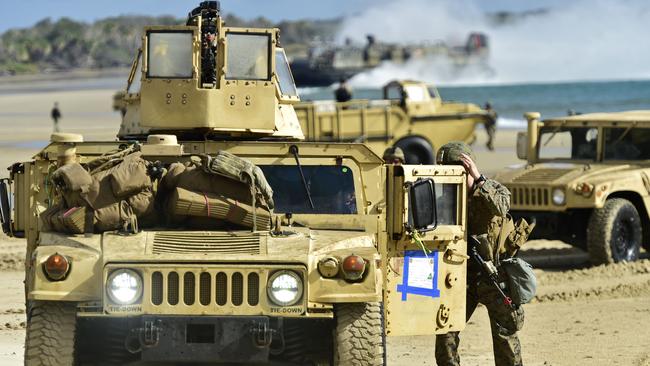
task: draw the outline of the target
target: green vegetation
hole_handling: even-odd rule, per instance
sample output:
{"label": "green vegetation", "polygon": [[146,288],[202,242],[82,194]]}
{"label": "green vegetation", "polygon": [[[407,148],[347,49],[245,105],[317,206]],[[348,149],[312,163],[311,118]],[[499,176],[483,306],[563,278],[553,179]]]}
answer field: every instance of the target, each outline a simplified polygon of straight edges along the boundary
{"label": "green vegetation", "polygon": [[[0,75],[81,68],[95,69],[130,66],[135,51],[139,44],[143,26],[153,24],[165,25],[184,24],[185,19],[179,19],[168,16],[159,17],[137,16],[120,16],[99,20],[91,24],[64,18],[54,21],[48,18],[41,21],[30,28],[9,30],[0,35]],[[227,26],[275,27],[281,28],[282,41],[283,45],[295,49],[306,49],[309,42],[315,39],[328,40],[333,38],[340,23],[339,19],[311,21],[285,21],[275,24],[262,17],[251,20],[245,20],[228,14],[225,18]]]}

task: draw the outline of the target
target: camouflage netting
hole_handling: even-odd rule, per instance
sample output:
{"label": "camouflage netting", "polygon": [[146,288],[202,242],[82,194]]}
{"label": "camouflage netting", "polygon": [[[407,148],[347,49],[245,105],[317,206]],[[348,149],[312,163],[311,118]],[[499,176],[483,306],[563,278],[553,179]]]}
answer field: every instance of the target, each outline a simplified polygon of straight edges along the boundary
{"label": "camouflage netting", "polygon": [[61,196],[59,202],[41,214],[42,229],[73,234],[119,230],[136,231],[142,227],[167,225],[177,227],[212,229],[236,226],[265,230],[270,229],[273,203],[272,198],[273,192],[259,167],[245,160],[228,153],[220,152],[214,157],[206,155],[194,158],[191,163],[171,163],[160,178],[156,172],[161,172],[160,163],[155,164],[144,159],[139,152],[127,151],[99,158],[84,165],[71,163],[58,168],[51,176],[51,181]]}

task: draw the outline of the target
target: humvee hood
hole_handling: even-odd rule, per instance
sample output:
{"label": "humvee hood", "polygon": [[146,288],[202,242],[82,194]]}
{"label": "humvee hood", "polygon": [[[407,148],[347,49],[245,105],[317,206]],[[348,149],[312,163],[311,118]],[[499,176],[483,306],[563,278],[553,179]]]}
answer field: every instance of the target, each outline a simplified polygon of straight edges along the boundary
{"label": "humvee hood", "polygon": [[523,167],[501,172],[495,176],[496,180],[504,184],[521,184],[552,185],[556,186],[567,185],[578,182],[592,182],[590,180],[599,179],[604,176],[611,180],[611,175],[616,175],[623,171],[634,169],[636,167],[629,165],[586,164],[560,163],[540,163],[542,164],[527,165]]}
{"label": "humvee hood", "polygon": [[305,260],[309,254],[318,255],[340,250],[360,248],[375,248],[374,236],[362,231],[318,230],[312,230],[305,228],[285,228],[282,235],[261,232],[255,233],[249,231],[233,232],[205,231],[156,231],[142,232],[135,235],[123,235],[113,232],[102,234],[102,251],[105,262],[138,260],[143,259],[156,261],[239,260],[243,259],[254,260],[262,259]]}

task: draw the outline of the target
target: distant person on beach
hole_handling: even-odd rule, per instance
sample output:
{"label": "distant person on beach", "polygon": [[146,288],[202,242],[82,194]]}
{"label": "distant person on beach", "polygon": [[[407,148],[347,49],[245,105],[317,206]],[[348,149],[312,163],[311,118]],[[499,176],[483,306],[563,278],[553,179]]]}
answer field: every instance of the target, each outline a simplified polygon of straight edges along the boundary
{"label": "distant person on beach", "polygon": [[339,85],[339,86],[335,91],[335,97],[337,102],[341,103],[350,101],[352,98],[352,94],[350,88],[349,88],[345,79],[341,79]]}
{"label": "distant person on beach", "polygon": [[58,107],[58,102],[55,102],[53,107],[51,111],[51,117],[53,121],[53,126],[54,132],[60,132],[59,126],[58,123],[59,120],[62,116],[60,111]]}
{"label": "distant person on beach", "polygon": [[496,131],[496,127],[498,116],[496,112],[492,107],[491,103],[487,102],[485,105],[486,117],[484,121],[484,125],[488,136],[488,140],[486,145],[489,150],[494,152],[494,142]]}

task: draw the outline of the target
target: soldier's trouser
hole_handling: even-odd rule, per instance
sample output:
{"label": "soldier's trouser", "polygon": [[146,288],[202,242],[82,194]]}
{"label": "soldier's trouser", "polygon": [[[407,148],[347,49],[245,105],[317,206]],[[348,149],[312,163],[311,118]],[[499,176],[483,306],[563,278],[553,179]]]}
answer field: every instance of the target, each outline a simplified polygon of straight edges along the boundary
{"label": "soldier's trouser", "polygon": [[[504,304],[497,291],[486,284],[470,285],[467,292],[466,318],[467,322],[480,302],[486,306],[490,321],[495,362],[495,366],[522,366],[520,343],[516,332],[522,328],[524,320],[524,314],[522,306],[514,311]],[[435,353],[437,366],[460,366],[460,358],[458,352],[459,340],[459,332],[451,332],[446,334],[436,336],[436,344]]]}
{"label": "soldier's trouser", "polygon": [[486,132],[488,136],[487,147],[491,150],[495,149],[494,148],[494,140],[496,133],[496,124],[490,124],[486,123],[485,126]]}

